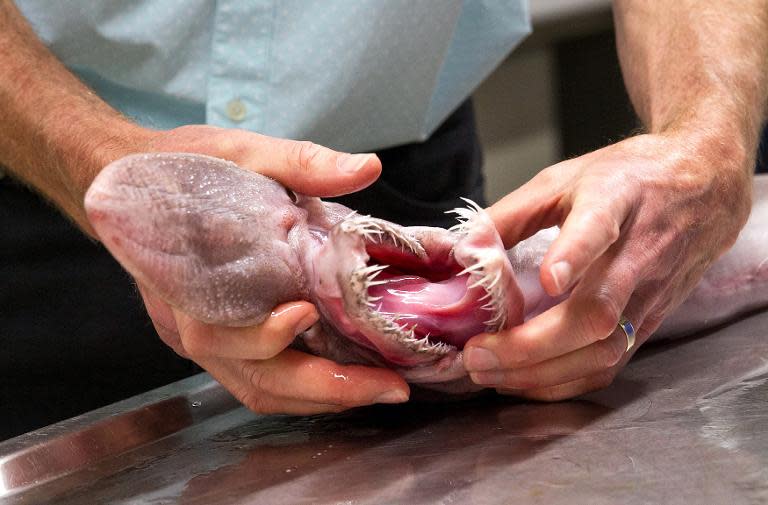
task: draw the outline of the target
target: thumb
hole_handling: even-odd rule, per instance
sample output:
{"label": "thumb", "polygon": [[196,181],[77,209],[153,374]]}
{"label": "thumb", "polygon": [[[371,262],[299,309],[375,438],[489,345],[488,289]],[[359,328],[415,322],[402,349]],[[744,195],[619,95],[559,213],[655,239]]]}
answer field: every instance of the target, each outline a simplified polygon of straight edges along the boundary
{"label": "thumb", "polygon": [[531,236],[540,230],[560,224],[563,214],[563,207],[562,194],[542,171],[531,180],[486,209],[497,229],[507,250],[519,242]]}
{"label": "thumb", "polygon": [[276,180],[292,190],[306,195],[324,197],[337,196],[360,190],[373,183],[381,173],[381,162],[374,153],[353,154],[338,152],[308,141],[297,141],[259,136],[257,141],[261,144],[251,151],[255,155],[242,161],[241,167],[257,171]]}

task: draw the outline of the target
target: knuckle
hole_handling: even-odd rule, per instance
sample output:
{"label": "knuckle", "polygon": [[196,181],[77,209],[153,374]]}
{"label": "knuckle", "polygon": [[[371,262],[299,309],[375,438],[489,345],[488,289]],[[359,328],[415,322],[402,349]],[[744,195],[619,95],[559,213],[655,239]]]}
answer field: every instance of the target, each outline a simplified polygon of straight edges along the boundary
{"label": "knuckle", "polygon": [[182,332],[180,338],[183,349],[192,359],[209,356],[211,353],[210,338],[206,335],[199,332],[191,331],[189,332]]}
{"label": "knuckle", "polygon": [[242,366],[242,375],[245,379],[247,384],[255,391],[262,392],[271,390],[272,382],[270,374],[261,367],[252,362],[245,362]]}
{"label": "knuckle", "polygon": [[228,135],[220,135],[217,144],[218,149],[223,156],[227,159],[238,162],[242,159],[244,152],[243,146],[235,137]]}
{"label": "knuckle", "polygon": [[611,243],[615,242],[620,237],[620,227],[613,215],[606,209],[592,209],[587,216],[587,221],[590,225],[602,231],[605,235],[606,240]]}
{"label": "knuckle", "polygon": [[254,412],[260,414],[274,414],[279,413],[274,401],[268,396],[254,392],[245,392],[237,398],[245,407]]}
{"label": "knuckle", "polygon": [[609,338],[594,345],[594,355],[595,369],[600,370],[607,369],[613,366],[620,361],[625,352],[626,344],[623,334],[616,334]]}
{"label": "knuckle", "polygon": [[280,349],[271,348],[270,346],[257,346],[252,352],[252,359],[259,360],[268,360],[278,355],[280,351]]}
{"label": "knuckle", "polygon": [[236,398],[249,409],[257,413],[264,414],[276,413],[274,402],[268,393],[269,379],[269,375],[260,367],[248,362],[241,364],[241,370],[240,375],[244,379],[241,386],[235,394]]}
{"label": "knuckle", "polygon": [[267,360],[275,357],[293,342],[294,338],[290,329],[286,328],[275,329],[271,328],[258,328],[249,339],[252,343],[251,348],[251,355],[252,359],[261,360]]}
{"label": "knuckle", "polygon": [[248,347],[247,358],[254,360],[267,360],[276,356],[280,351],[273,343],[270,338],[270,334],[258,333],[253,336]]}
{"label": "knuckle", "polygon": [[163,326],[155,323],[155,329],[160,339],[176,353],[185,358],[190,358],[190,356],[184,347],[178,332],[170,330]]}
{"label": "knuckle", "polygon": [[319,156],[322,151],[322,147],[310,141],[298,141],[293,143],[291,153],[292,167],[302,172],[311,172],[315,159]]}
{"label": "knuckle", "polygon": [[643,342],[655,332],[661,325],[664,321],[666,317],[666,313],[658,313],[656,314],[651,314],[646,317],[640,329],[636,333],[636,338],[639,342]]}
{"label": "knuckle", "polygon": [[606,291],[602,291],[593,296],[587,313],[583,319],[585,336],[589,342],[593,342],[597,339],[603,339],[610,335],[615,330],[621,316],[621,308],[616,301],[617,297],[606,292]]}

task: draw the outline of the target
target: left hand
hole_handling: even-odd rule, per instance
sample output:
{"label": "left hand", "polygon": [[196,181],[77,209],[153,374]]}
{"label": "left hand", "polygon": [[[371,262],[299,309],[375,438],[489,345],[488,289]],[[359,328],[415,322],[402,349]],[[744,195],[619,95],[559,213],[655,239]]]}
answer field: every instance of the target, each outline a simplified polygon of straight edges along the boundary
{"label": "left hand", "polygon": [[[545,255],[540,272],[542,286],[552,297],[573,289],[568,299],[519,326],[496,334],[483,334],[473,337],[465,348],[465,365],[474,382],[522,397],[550,401],[568,398],[607,386],[635,352],[659,326],[664,318],[691,292],[709,265],[733,244],[749,214],[751,198],[750,156],[743,153],[737,144],[718,138],[706,140],[691,134],[650,134],[637,136],[580,157],[553,165],[488,209],[508,248],[542,228],[559,225],[562,231]],[[616,326],[622,313],[635,326],[637,341],[628,352],[626,335]]]}

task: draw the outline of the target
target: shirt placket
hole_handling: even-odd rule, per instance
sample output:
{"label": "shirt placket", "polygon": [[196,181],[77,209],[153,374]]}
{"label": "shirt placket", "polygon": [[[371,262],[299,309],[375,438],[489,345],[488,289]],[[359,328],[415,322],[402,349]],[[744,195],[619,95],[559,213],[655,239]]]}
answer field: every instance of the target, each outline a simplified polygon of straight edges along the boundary
{"label": "shirt placket", "polygon": [[272,34],[273,12],[273,0],[250,0],[246,2],[234,0],[218,0],[212,35],[210,69],[207,89],[206,119],[208,124],[226,127],[261,131],[264,126],[264,111],[266,100],[270,42]]}

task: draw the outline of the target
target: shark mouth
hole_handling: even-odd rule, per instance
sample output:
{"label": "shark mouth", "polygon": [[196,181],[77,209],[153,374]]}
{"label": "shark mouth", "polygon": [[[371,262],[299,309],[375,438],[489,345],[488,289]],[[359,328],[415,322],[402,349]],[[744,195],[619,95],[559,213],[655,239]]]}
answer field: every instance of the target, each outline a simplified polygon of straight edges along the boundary
{"label": "shark mouth", "polygon": [[[521,298],[508,259],[489,217],[471,201],[469,207],[451,211],[459,216],[459,224],[450,230],[422,227],[404,227],[366,216],[353,215],[338,224],[339,232],[355,239],[346,246],[357,251],[355,263],[346,282],[341,282],[345,312],[354,322],[355,330],[339,328],[343,333],[364,346],[376,350],[388,361],[401,364],[413,364],[412,353],[433,359],[460,351],[471,337],[479,333],[498,331],[522,314]],[[510,295],[519,295],[514,304],[510,304]]]}

